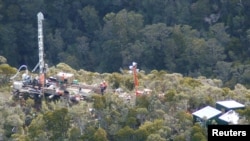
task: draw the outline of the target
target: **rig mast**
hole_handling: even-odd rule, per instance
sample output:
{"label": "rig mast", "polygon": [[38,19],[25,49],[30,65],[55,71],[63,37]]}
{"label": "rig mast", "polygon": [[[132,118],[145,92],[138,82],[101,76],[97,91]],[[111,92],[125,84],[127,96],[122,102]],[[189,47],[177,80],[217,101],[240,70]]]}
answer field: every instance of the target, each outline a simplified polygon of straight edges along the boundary
{"label": "rig mast", "polygon": [[39,61],[38,63],[32,71],[33,73],[36,70],[39,65],[39,72],[40,72],[39,76],[40,80],[40,84],[42,84],[42,87],[45,83],[45,74],[47,70],[46,71],[47,67],[47,64],[45,67],[44,58],[44,50],[43,35],[43,24],[44,16],[41,11],[37,14],[38,22],[38,40],[39,56]]}
{"label": "rig mast", "polygon": [[39,61],[38,63],[32,71],[33,72],[37,69],[38,65],[39,67],[40,74],[43,74],[45,70],[44,57],[44,50],[43,35],[43,23],[42,23],[44,19],[44,14],[43,16],[42,12],[40,12],[37,14],[38,22],[38,40],[39,56]]}
{"label": "rig mast", "polygon": [[43,74],[44,72],[45,67],[44,60],[44,49],[43,44],[44,46],[43,41],[43,27],[42,22],[44,19],[44,17],[42,13],[40,11],[37,15],[38,21],[38,39],[39,55],[39,68],[40,74]]}

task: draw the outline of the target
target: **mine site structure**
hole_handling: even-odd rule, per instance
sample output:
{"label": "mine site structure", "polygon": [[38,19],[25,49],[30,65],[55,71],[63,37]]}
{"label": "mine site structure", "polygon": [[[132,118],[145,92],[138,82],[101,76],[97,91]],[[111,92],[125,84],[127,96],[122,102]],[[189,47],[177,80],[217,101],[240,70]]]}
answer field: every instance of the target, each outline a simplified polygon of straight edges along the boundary
{"label": "mine site structure", "polygon": [[[18,70],[16,74],[13,77],[9,78],[13,81],[12,90],[12,94],[13,94],[15,98],[27,98],[40,99],[43,95],[43,91],[42,87],[44,87],[45,81],[45,75],[46,69],[44,61],[44,57],[43,40],[43,23],[44,17],[41,11],[37,14],[38,24],[38,41],[39,57],[39,61],[38,63],[32,71],[33,73],[37,68],[39,65],[39,70],[40,72],[38,76],[33,79],[31,75],[29,75],[28,71],[28,67],[25,65],[21,65]],[[17,77],[18,79],[18,74],[20,73],[23,68],[27,69],[25,70],[26,72],[22,74],[22,76],[21,80],[16,80]]]}
{"label": "mine site structure", "polygon": [[[87,97],[91,95],[92,89],[87,89],[83,86],[78,84],[74,78],[74,75],[70,73],[60,72],[54,76],[47,76],[46,74],[48,70],[48,65],[44,61],[44,54],[43,31],[43,24],[44,16],[41,11],[37,14],[38,24],[38,48],[39,60],[37,64],[32,71],[32,74],[29,74],[28,67],[25,65],[21,65],[18,70],[16,74],[10,78],[13,84],[12,87],[12,94],[15,99],[23,99],[32,98],[36,103],[41,103],[42,99],[50,100],[54,101],[62,98],[67,100],[69,102],[78,102],[84,98],[82,97]],[[23,68],[26,71],[22,74],[21,81],[19,75],[22,71]],[[36,71],[39,66],[39,73],[34,76],[34,72]],[[32,76],[33,73],[33,78]]]}
{"label": "mine site structure", "polygon": [[43,34],[43,24],[44,16],[41,11],[37,15],[38,22],[37,20],[38,26],[38,45],[39,57],[39,61],[38,63],[32,71],[33,73],[37,68],[39,65],[39,71],[40,85],[41,83],[44,87],[45,81],[45,75],[47,71],[48,67],[47,64],[44,63],[44,51]]}
{"label": "mine site structure", "polygon": [[133,75],[134,81],[135,95],[138,96],[139,94],[138,88],[139,84],[137,73],[139,72],[139,69],[137,69],[137,63],[136,62],[132,62],[132,64],[130,67],[129,65],[130,73],[134,74]]}

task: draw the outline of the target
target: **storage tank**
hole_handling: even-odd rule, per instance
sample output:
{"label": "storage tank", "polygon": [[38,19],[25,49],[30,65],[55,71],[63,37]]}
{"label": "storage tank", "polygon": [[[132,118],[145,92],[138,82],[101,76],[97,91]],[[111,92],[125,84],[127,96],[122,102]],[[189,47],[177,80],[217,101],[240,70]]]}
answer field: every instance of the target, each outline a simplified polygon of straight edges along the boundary
{"label": "storage tank", "polygon": [[13,88],[19,90],[23,87],[23,83],[20,81],[15,81],[13,84]]}

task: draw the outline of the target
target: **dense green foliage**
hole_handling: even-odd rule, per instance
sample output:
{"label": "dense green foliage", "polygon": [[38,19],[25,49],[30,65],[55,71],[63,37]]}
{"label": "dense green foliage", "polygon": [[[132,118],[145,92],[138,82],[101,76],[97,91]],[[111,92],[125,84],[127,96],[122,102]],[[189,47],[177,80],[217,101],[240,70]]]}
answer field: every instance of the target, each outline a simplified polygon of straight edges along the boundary
{"label": "dense green foliage", "polygon": [[[109,86],[104,96],[94,93],[90,99],[81,101],[77,104],[70,104],[66,101],[62,99],[54,103],[43,100],[41,108],[37,110],[35,101],[31,99],[16,100],[12,99],[8,89],[0,86],[0,116],[1,120],[0,125],[0,138],[4,140],[33,141],[42,141],[46,140],[53,141],[144,141],[166,141],[170,140],[177,141],[207,141],[207,135],[206,127],[198,123],[193,123],[193,117],[191,113],[207,105],[214,106],[216,101],[222,100],[233,99],[247,106],[244,110],[239,110],[240,116],[239,124],[250,124],[250,109],[249,105],[250,95],[250,90],[239,84],[235,85],[233,90],[222,86],[222,81],[217,79],[208,79],[204,77],[195,78],[187,77],[177,73],[168,73],[164,71],[158,71],[154,70],[147,74],[143,72],[138,73],[140,85],[138,89],[142,91],[146,88],[153,91],[139,96],[135,96],[134,87],[131,91],[131,86],[126,83],[129,80],[133,81],[132,75],[125,71],[122,73],[95,73],[82,70],[75,70],[65,64],[58,64],[56,67],[50,68],[48,74],[52,75],[61,70],[73,73],[77,79],[81,82],[93,85],[99,84],[103,79],[108,81]],[[115,92],[116,88],[122,88],[124,93]],[[131,95],[131,100],[126,99],[125,95]]]}
{"label": "dense green foliage", "polygon": [[154,69],[180,73],[186,76],[196,77],[201,75],[221,79],[225,84],[225,86],[232,87],[237,83],[241,83],[248,86],[250,81],[249,49],[250,37],[250,2],[238,0],[215,1],[209,0],[126,0],[86,0],[82,1],[78,0],[38,0],[32,1],[28,0],[8,1],[0,0],[0,56],[6,57],[10,65],[16,67],[25,64],[32,68],[38,63],[37,26],[37,18],[36,14],[41,11],[44,15],[44,42],[46,62],[51,66],[64,62],[72,67],[76,69],[82,68],[86,70],[98,72],[118,72],[120,68],[127,68],[132,61],[137,61],[141,68],[147,72]]}

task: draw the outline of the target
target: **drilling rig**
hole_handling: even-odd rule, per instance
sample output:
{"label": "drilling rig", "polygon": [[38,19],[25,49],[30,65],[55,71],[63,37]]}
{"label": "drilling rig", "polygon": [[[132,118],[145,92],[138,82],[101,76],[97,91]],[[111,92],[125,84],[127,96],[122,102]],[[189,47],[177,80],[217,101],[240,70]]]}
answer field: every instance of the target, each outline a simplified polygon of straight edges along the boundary
{"label": "drilling rig", "polygon": [[[42,12],[40,12],[37,14],[38,22],[38,37],[39,57],[39,61],[37,65],[35,67],[32,72],[33,72],[37,69],[38,65],[40,70],[39,76],[38,76],[33,79],[31,75],[29,75],[28,71],[28,67],[25,65],[21,65],[17,72],[14,76],[10,78],[13,82],[12,89],[12,94],[13,94],[15,98],[24,98],[26,99],[30,97],[30,98],[37,99],[41,98],[43,95],[43,91],[42,87],[44,87],[45,81],[45,77],[46,67],[44,63],[44,56],[43,51],[44,53],[43,44],[43,29],[42,22],[44,19]],[[24,67],[26,69],[25,73],[22,74],[22,76],[21,80],[16,80],[16,79],[21,71]]]}
{"label": "drilling rig", "polygon": [[[16,99],[25,99],[30,98],[34,99],[36,103],[41,103],[41,101],[43,97],[47,100],[60,100],[58,99],[63,98],[71,102],[78,102],[85,97],[87,97],[92,93],[92,89],[85,89],[83,86],[73,83],[73,74],[69,73],[62,72],[58,73],[55,77],[47,77],[46,74],[48,70],[48,66],[44,61],[44,54],[43,31],[43,24],[44,16],[41,11],[37,14],[38,24],[38,46],[39,60],[37,64],[32,71],[33,74],[37,69],[39,66],[39,74],[34,77],[34,78],[29,74],[28,67],[25,65],[20,66],[20,67],[17,72],[14,76],[10,78],[13,81],[12,90],[13,97]],[[21,80],[16,80],[16,78],[20,78],[18,76],[23,68],[25,68],[25,72],[22,75]]]}

